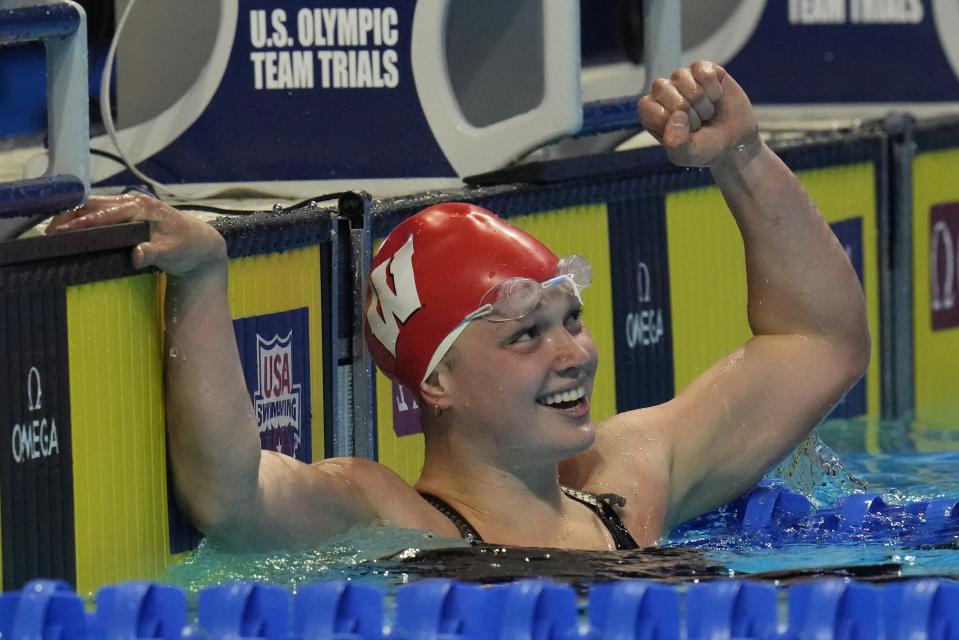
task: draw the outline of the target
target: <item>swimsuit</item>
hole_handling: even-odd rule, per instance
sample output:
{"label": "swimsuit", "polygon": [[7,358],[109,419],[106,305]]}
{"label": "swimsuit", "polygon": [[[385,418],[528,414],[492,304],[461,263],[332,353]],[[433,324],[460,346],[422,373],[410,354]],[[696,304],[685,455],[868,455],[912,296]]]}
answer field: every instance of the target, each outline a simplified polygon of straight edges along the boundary
{"label": "swimsuit", "polygon": [[[612,507],[611,502],[621,506],[625,505],[625,498],[614,494],[603,494],[599,496],[589,493],[561,486],[563,493],[570,498],[588,507],[594,512],[611,535],[617,550],[627,550],[640,548]],[[446,502],[432,494],[420,493],[421,496],[455,525],[463,538],[473,543],[484,543],[483,539],[472,525],[462,515]]]}

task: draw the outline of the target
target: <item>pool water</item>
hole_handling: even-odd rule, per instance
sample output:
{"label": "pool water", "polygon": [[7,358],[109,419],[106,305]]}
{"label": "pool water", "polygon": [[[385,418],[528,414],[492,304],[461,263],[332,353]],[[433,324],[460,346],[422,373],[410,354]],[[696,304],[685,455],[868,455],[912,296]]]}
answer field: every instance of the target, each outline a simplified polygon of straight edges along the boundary
{"label": "pool water", "polygon": [[[798,487],[817,504],[828,505],[850,489],[880,494],[887,504],[900,505],[946,497],[959,499],[959,431],[936,430],[903,423],[876,424],[863,421],[835,421],[821,426],[816,432],[842,462],[847,478],[830,478],[811,490],[808,485]],[[791,542],[777,544],[746,536],[713,539],[698,547],[733,574],[776,579],[778,573],[786,578],[833,567],[847,567],[853,576],[883,578],[926,575],[959,576],[959,532],[951,529],[934,541],[924,541],[904,522],[891,518],[880,531],[862,531],[854,536],[822,536],[817,540],[800,540],[801,536],[786,536]]]}
{"label": "pool water", "polygon": [[[658,548],[633,552],[593,552],[468,546],[463,540],[439,538],[427,532],[383,527],[359,530],[308,551],[266,553],[225,553],[204,542],[162,578],[194,594],[208,585],[240,580],[277,584],[292,588],[318,580],[348,579],[370,582],[389,592],[407,582],[430,577],[446,577],[483,582],[496,582],[525,577],[548,577],[583,587],[595,582],[632,577],[678,582],[732,576],[768,579],[783,585],[821,575],[839,575],[875,580],[922,575],[959,575],[959,531],[926,545],[911,536],[904,523],[892,520],[880,530],[840,536],[791,532],[783,537],[717,531],[716,526],[684,531],[682,535],[664,540]],[[943,497],[959,498],[959,431],[938,431],[902,423],[875,424],[856,420],[830,422],[816,429],[818,434],[769,474],[809,498],[815,507],[827,507],[842,496],[865,491],[881,494],[886,504],[897,505]]]}

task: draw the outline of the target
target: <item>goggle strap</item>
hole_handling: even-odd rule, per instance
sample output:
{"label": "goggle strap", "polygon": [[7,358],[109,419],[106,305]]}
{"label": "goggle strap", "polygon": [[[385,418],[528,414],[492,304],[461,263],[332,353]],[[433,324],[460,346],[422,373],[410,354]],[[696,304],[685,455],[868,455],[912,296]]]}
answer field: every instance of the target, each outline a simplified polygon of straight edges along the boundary
{"label": "goggle strap", "polygon": [[[421,383],[425,382],[462,332],[469,323],[471,319],[467,317],[452,329],[448,335],[439,343],[430,360],[426,369]],[[471,314],[473,315],[482,310],[482,308]],[[486,313],[490,312],[487,309]]]}
{"label": "goggle strap", "polygon": [[580,304],[583,304],[581,293],[585,287],[578,284],[570,274],[562,274],[554,277],[542,283],[543,288],[556,285],[561,284],[565,281],[568,281],[572,287],[575,296]]}
{"label": "goggle strap", "polygon": [[460,323],[464,324],[474,320],[482,318],[493,312],[493,305],[488,303],[481,306],[466,316]]}

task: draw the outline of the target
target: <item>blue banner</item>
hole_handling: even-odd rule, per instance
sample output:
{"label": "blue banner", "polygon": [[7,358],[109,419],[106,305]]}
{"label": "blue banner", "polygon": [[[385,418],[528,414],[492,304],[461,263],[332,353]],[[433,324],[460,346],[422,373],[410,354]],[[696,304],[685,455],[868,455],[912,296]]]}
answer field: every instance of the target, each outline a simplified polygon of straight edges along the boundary
{"label": "blue banner", "polygon": [[[213,182],[279,180],[331,180],[454,176],[453,170],[436,142],[421,108],[413,76],[410,50],[415,0],[355,0],[339,4],[316,0],[245,0],[240,3],[235,32],[226,67],[213,96],[200,117],[183,134],[139,167],[161,182]],[[125,171],[107,180],[103,184],[124,184],[137,180]]]}
{"label": "blue banner", "polygon": [[[846,251],[861,283],[863,282],[863,257],[862,218],[854,217],[830,225],[835,234]],[[866,375],[853,386],[836,406],[829,415],[827,419],[845,419],[864,415],[867,411],[866,400]]]}
{"label": "blue banner", "polygon": [[615,202],[608,205],[611,270],[617,276],[613,278],[613,301],[616,368],[616,403],[618,412],[655,405],[671,399],[674,394],[674,374],[665,209],[663,197],[658,195],[634,200]]}
{"label": "blue banner", "polygon": [[733,58],[724,64],[757,104],[915,103],[959,100],[959,43],[956,36],[959,25],[959,6],[955,1],[929,0],[769,0],[766,4],[758,23]]}

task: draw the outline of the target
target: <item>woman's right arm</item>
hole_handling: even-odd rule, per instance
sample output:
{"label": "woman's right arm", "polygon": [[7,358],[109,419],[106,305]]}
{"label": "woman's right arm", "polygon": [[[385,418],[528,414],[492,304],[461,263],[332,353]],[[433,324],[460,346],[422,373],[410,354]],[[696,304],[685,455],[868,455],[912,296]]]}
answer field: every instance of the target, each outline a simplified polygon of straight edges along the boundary
{"label": "woman's right arm", "polygon": [[166,296],[165,371],[167,423],[172,470],[177,498],[199,530],[232,546],[276,546],[303,541],[314,542],[379,517],[369,499],[369,492],[380,493],[379,483],[391,481],[372,462],[331,459],[311,466],[275,452],[263,451],[240,363],[227,296],[227,253],[223,237],[208,224],[146,196],[130,195],[110,198],[92,198],[80,209],[57,216],[49,226],[52,233],[139,220],[150,222],[150,239],[134,248],[133,263],[138,268],[154,266],[168,273]]}

